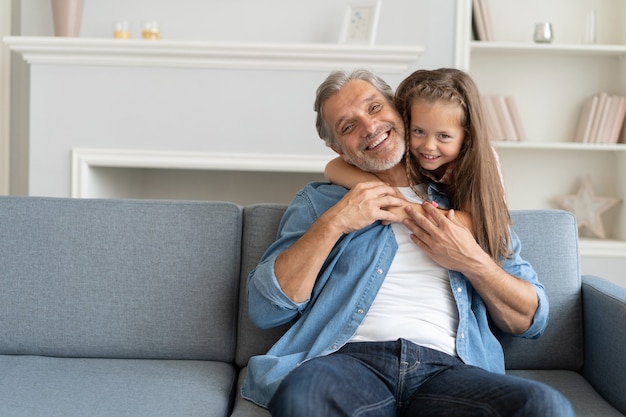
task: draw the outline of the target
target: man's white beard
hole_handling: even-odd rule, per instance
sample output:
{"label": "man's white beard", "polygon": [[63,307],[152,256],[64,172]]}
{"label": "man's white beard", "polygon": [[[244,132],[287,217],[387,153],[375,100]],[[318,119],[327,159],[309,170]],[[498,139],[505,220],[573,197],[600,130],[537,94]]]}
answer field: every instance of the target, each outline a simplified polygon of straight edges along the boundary
{"label": "man's white beard", "polygon": [[366,172],[379,172],[386,171],[396,166],[403,158],[405,151],[405,146],[403,141],[400,147],[399,145],[397,152],[386,159],[364,157],[363,154],[356,155],[344,154],[348,157],[349,162],[362,170]]}

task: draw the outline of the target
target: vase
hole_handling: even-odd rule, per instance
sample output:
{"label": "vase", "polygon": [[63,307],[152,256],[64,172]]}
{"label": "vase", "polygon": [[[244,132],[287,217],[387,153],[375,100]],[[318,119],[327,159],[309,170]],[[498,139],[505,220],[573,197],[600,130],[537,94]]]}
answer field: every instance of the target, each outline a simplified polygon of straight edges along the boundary
{"label": "vase", "polygon": [[83,0],[51,0],[55,36],[75,37],[79,36],[81,24],[83,8]]}

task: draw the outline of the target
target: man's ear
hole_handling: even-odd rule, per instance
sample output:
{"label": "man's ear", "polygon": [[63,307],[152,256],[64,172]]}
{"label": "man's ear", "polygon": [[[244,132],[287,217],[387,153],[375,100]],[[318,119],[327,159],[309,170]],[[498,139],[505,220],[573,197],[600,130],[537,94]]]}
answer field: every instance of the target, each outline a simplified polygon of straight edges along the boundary
{"label": "man's ear", "polygon": [[345,153],[336,145],[333,144],[329,147],[334,151],[345,161],[349,163],[350,163],[346,157]]}

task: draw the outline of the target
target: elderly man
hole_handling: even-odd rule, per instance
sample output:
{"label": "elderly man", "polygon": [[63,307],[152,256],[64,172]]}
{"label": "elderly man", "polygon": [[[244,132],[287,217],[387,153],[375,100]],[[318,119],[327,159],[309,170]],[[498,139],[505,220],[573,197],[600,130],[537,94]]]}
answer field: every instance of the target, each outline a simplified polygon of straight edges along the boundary
{"label": "elderly man", "polygon": [[503,331],[531,338],[540,336],[548,321],[548,301],[532,267],[519,256],[519,240],[512,235],[513,256],[498,265],[487,256],[474,256],[481,250],[470,232],[427,202],[422,210],[407,208],[411,221],[405,223],[416,236],[434,243],[427,253],[411,242],[400,218],[387,208],[407,205],[392,188],[409,185],[401,161],[405,151],[403,122],[392,104],[393,92],[387,84],[369,71],[361,70],[350,73],[334,72],[319,86],[315,105],[318,132],[331,148],[362,170],[374,172],[383,182],[362,183],[350,190],[328,183],[311,183],[298,193],[282,218],[277,241],[269,248],[249,278],[248,308],[252,321],[262,329],[292,322],[292,326],[267,354],[251,358],[242,391],[244,397],[268,408],[273,416],[482,416],[574,416],[570,403],[558,392],[540,383],[504,375],[503,350],[489,327],[495,322]]}

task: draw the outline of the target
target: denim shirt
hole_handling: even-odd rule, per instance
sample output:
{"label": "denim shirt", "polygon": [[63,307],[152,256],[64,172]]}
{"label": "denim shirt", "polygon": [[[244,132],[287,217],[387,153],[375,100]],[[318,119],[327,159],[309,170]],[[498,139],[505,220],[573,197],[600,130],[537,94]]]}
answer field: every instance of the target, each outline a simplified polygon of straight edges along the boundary
{"label": "denim shirt", "polygon": [[[298,193],[286,211],[279,226],[277,241],[270,246],[248,278],[248,305],[249,315],[254,324],[261,328],[271,328],[287,323],[293,323],[289,329],[266,354],[250,358],[246,376],[242,388],[242,396],[265,408],[281,381],[293,368],[310,359],[337,351],[352,337],[375,298],[396,253],[397,245],[391,226],[376,222],[360,230],[342,236],[332,250],[321,270],[309,299],[301,303],[295,303],[283,293],[276,279],[274,268],[276,257],[296,242],[323,213],[343,197],[348,190],[342,187],[326,183],[311,183]],[[490,322],[485,304],[466,278],[459,272],[449,271],[450,284],[458,310],[459,320],[456,338],[457,353],[464,362],[493,372],[504,373],[504,357],[502,347],[490,329]],[[513,257],[503,261],[502,266],[508,273],[530,282],[537,289],[538,307],[532,325],[521,337],[536,338],[542,334],[547,324],[549,308],[545,290],[532,266],[520,257],[520,240],[511,230]],[[447,199],[431,184],[428,194],[442,208],[447,206]]]}

